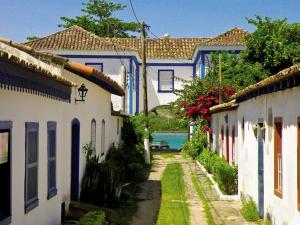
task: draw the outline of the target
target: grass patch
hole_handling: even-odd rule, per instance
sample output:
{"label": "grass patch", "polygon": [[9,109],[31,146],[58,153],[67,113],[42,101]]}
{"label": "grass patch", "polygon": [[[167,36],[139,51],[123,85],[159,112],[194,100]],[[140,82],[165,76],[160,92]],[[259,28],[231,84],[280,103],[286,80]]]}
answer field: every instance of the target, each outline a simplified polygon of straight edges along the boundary
{"label": "grass patch", "polygon": [[188,206],[186,202],[185,190],[185,186],[183,178],[183,170],[181,165],[177,163],[172,164],[168,164],[164,172],[161,180],[162,190],[162,197],[161,204],[156,225],[189,225],[189,213]]}
{"label": "grass patch", "polygon": [[160,153],[160,156],[163,158],[175,158],[175,153]]}
{"label": "grass patch", "polygon": [[194,173],[192,171],[191,174],[192,182],[202,203],[204,208],[208,225],[216,225],[213,219],[213,217],[210,210],[210,206],[208,201],[206,197],[204,196],[203,191]]}
{"label": "grass patch", "polygon": [[260,218],[258,214],[258,210],[256,204],[252,198],[249,198],[243,205],[242,209],[241,210],[241,215],[248,221],[250,221],[259,222]]}
{"label": "grass patch", "polygon": [[76,221],[76,225],[105,225],[106,223],[105,217],[105,213],[101,210],[99,211],[91,211],[86,214],[77,222]]}
{"label": "grass patch", "polygon": [[122,206],[116,209],[106,209],[106,218],[109,223],[109,224],[122,225],[129,225],[130,221],[137,211],[138,207],[137,205],[137,201],[134,199],[131,200],[126,202],[127,203],[122,204]]}

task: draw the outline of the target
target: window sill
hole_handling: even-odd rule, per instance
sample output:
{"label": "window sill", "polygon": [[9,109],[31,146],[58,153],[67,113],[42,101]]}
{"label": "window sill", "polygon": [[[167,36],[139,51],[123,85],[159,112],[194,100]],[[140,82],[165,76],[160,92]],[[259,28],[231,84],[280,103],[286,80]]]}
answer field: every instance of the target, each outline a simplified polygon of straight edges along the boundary
{"label": "window sill", "polygon": [[11,222],[11,216],[9,216],[5,218],[0,220],[0,225],[9,225]]}
{"label": "window sill", "polygon": [[174,90],[158,90],[158,93],[174,93]]}
{"label": "window sill", "polygon": [[282,199],[282,191],[280,191],[276,189],[274,190],[274,194],[278,197]]}
{"label": "window sill", "polygon": [[49,191],[47,196],[47,200],[51,199],[52,198],[57,195],[57,190],[58,189],[54,188],[50,190]]}
{"label": "window sill", "polygon": [[25,205],[25,214],[27,214],[28,213],[39,205],[39,199],[36,199],[31,202]]}

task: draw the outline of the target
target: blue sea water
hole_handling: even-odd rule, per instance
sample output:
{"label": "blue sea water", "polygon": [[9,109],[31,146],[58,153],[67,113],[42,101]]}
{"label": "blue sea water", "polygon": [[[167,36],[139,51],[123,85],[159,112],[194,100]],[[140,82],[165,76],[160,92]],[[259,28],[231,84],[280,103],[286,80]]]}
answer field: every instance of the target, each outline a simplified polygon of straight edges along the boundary
{"label": "blue sea water", "polygon": [[169,142],[168,143],[170,148],[173,149],[181,149],[183,145],[188,139],[188,134],[186,133],[162,133],[156,132],[158,133],[153,133],[152,136],[154,142],[163,141]]}

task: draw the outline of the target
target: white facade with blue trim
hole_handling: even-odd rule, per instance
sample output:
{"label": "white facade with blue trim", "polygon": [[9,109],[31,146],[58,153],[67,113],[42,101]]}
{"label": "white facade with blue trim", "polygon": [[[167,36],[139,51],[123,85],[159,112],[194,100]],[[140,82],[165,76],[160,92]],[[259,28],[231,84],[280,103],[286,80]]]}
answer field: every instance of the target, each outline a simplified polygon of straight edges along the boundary
{"label": "white facade with blue trim", "polygon": [[[132,115],[142,112],[143,105],[141,64],[140,51],[139,47],[126,46],[122,43],[122,39],[117,39],[101,38],[82,29],[76,26],[68,29],[26,44],[35,48],[40,49],[61,55],[84,64],[93,65],[97,66],[101,65],[104,73],[107,74],[126,89],[126,93],[125,100],[113,96],[112,99],[115,110],[122,110]],[[149,44],[148,51],[151,51],[146,64],[147,68],[148,102],[148,109],[151,110],[160,105],[167,105],[176,100],[175,89],[181,89],[183,84],[181,80],[191,80],[197,77],[204,78],[209,64],[209,52],[228,51],[238,53],[245,48],[244,39],[248,32],[235,28],[225,33],[220,35],[215,38],[207,39],[191,46],[185,47],[186,42],[195,41],[192,39],[169,38],[155,39],[150,39]],[[75,46],[66,46],[61,34],[68,35],[72,33],[73,42],[80,41],[79,37],[87,38],[85,45],[81,43],[77,50]],[[94,42],[98,41],[104,43],[100,47],[96,44],[91,48],[90,38]],[[174,45],[182,39],[181,47],[174,49]],[[57,47],[51,47],[49,43],[57,40]],[[132,43],[136,43],[139,39],[124,39]],[[172,51],[179,55],[172,56]],[[157,41],[159,46],[155,47]],[[185,53],[180,56],[181,51]],[[165,47],[160,42],[165,43]],[[160,51],[160,55],[155,53]],[[125,47],[129,48],[122,50]],[[165,48],[170,50],[163,50]]]}
{"label": "white facade with blue trim", "polygon": [[[30,225],[34,224],[43,225],[57,225],[61,224],[62,211],[67,210],[71,200],[78,200],[80,192],[81,182],[85,168],[85,157],[81,148],[93,139],[95,143],[95,147],[97,154],[101,155],[101,160],[105,160],[105,155],[111,145],[120,141],[123,118],[117,114],[112,116],[111,101],[111,93],[108,88],[91,81],[81,74],[76,74],[65,69],[60,65],[44,63],[31,55],[12,46],[0,42],[0,103],[1,107],[0,120],[0,178],[1,182],[0,193],[0,225]],[[76,103],[74,99],[80,99],[78,87],[84,83],[88,90],[85,101]],[[96,137],[92,137],[92,122],[96,122],[95,131]]]}

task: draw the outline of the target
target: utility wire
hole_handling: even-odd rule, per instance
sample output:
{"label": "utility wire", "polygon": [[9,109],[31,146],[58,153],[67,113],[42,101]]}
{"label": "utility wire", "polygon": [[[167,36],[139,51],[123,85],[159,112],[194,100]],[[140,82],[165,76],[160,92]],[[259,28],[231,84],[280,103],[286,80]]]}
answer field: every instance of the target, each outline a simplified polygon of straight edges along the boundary
{"label": "utility wire", "polygon": [[140,25],[140,22],[138,18],[134,8],[133,5],[132,0],[129,0],[131,8],[131,9],[136,20]]}

